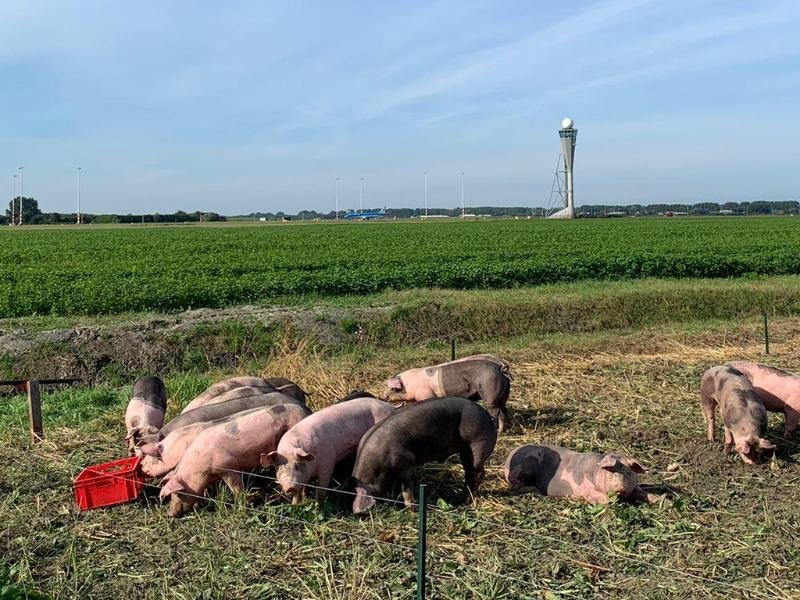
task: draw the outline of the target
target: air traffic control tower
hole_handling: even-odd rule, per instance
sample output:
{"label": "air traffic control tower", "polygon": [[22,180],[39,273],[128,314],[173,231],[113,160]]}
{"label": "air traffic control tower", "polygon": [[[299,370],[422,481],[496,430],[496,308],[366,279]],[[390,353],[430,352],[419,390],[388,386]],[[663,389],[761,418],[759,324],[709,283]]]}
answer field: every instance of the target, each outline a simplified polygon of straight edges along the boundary
{"label": "air traffic control tower", "polygon": [[573,167],[575,147],[578,130],[574,128],[574,121],[570,118],[564,118],[561,123],[561,128],[558,133],[561,141],[561,154],[563,158],[563,170],[566,186],[566,207],[551,214],[548,218],[561,219],[572,219],[576,218],[574,203],[573,182]]}

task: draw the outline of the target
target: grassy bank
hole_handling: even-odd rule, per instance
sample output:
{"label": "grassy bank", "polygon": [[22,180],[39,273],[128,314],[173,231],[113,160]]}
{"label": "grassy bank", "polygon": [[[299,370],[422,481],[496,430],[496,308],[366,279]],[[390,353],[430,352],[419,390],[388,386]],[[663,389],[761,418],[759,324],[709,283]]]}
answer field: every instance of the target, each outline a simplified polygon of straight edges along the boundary
{"label": "grassy bank", "polygon": [[0,377],[44,377],[78,376],[92,383],[121,384],[142,373],[203,372],[215,369],[236,369],[250,361],[264,361],[280,346],[290,346],[301,339],[330,356],[357,348],[373,351],[446,345],[453,338],[460,344],[495,342],[527,335],[576,334],[713,321],[736,321],[759,318],[766,310],[775,317],[800,314],[800,278],[792,276],[754,279],[716,280],[655,280],[575,283],[506,290],[463,291],[413,290],[362,297],[349,296],[325,300],[298,298],[283,306],[238,308],[225,311],[204,310],[167,315],[137,314],[96,317],[30,317],[0,321]]}

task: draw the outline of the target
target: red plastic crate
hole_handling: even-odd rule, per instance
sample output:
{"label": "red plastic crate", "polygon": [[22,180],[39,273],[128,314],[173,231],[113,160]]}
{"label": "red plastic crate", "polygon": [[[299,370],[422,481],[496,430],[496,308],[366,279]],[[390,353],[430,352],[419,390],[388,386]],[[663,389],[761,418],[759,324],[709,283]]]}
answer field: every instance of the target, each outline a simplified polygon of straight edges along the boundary
{"label": "red plastic crate", "polygon": [[144,486],[144,479],[138,468],[142,458],[134,456],[127,458],[87,467],[74,479],[74,487],[75,499],[81,511],[125,503],[137,499]]}

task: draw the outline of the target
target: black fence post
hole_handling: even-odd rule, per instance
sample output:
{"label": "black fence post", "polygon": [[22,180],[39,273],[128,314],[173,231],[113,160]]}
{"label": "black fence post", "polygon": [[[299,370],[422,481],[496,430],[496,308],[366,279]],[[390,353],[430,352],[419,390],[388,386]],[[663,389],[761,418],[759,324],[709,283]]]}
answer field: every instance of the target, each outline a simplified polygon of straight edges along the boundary
{"label": "black fence post", "polygon": [[456,341],[454,337],[452,340],[451,338],[451,360],[456,360]]}
{"label": "black fence post", "polygon": [[427,509],[426,504],[426,484],[420,484],[418,498],[418,513],[419,517],[418,526],[417,572],[417,592],[416,596],[417,600],[424,600],[426,595],[425,579],[426,561],[426,549],[427,517],[426,513]]}
{"label": "black fence post", "polygon": [[768,318],[768,314],[765,310],[764,315],[764,328],[765,350],[765,354],[769,356],[769,339]]}

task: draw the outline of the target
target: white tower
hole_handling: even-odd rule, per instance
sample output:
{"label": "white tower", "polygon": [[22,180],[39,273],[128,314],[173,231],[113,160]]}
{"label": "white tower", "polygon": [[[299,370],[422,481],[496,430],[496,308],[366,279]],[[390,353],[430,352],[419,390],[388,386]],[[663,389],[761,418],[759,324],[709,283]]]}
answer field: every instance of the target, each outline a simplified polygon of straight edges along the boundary
{"label": "white tower", "polygon": [[[576,218],[574,203],[573,180],[573,165],[577,131],[574,127],[574,123],[572,119],[567,117],[562,120],[561,124],[561,128],[558,133],[561,141],[561,155],[563,158],[563,172],[565,181],[566,193],[566,198],[563,198],[563,194],[559,194],[565,202],[565,207],[551,214],[548,218],[568,219],[572,219]],[[556,179],[559,180],[559,173],[557,168]],[[561,160],[559,160],[559,168],[561,165]]]}

